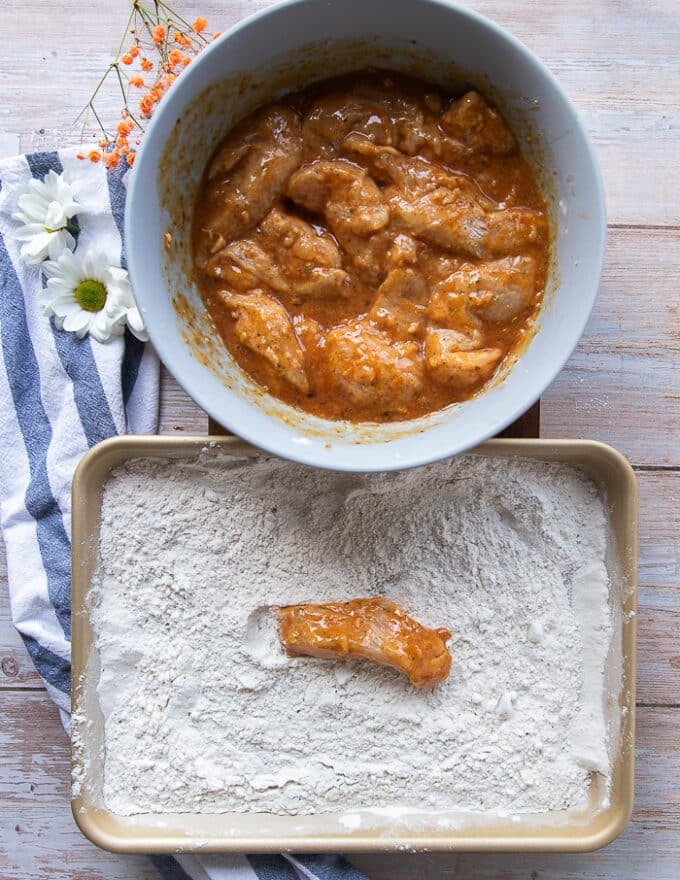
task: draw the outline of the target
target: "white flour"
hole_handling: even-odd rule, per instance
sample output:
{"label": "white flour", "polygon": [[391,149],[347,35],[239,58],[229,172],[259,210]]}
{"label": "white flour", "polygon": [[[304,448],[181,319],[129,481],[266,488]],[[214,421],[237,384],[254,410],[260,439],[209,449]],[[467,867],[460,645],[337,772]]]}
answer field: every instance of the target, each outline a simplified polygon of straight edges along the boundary
{"label": "white flour", "polygon": [[[105,801],[115,813],[247,810],[290,813],[358,810],[367,807],[537,812],[570,807],[586,800],[591,770],[609,775],[603,672],[612,629],[605,564],[606,516],[595,486],[575,470],[564,466],[469,456],[407,473],[362,476],[325,473],[274,460],[235,459],[207,450],[195,462],[135,463],[114,473],[104,492],[100,563],[94,584],[93,622],[102,668],[98,692],[105,719]],[[370,664],[284,658],[278,649],[267,605],[387,595],[425,625],[451,629],[453,664],[448,682],[430,692],[416,690],[399,673]]]}

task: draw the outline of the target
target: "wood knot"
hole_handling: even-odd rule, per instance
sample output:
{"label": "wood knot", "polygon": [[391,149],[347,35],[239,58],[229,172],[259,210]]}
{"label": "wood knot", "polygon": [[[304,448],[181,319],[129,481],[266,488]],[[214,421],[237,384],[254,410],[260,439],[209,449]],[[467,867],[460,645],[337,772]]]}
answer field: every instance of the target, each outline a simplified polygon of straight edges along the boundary
{"label": "wood knot", "polygon": [[2,671],[6,677],[17,677],[19,669],[16,660],[10,656],[2,657],[1,665]]}

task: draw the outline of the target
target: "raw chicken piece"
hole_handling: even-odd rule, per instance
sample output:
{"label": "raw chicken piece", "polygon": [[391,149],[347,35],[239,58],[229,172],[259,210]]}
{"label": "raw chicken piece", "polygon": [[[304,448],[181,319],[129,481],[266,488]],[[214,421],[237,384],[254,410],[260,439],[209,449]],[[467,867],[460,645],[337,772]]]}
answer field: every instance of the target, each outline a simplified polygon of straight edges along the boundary
{"label": "raw chicken piece", "polygon": [[[448,295],[465,297],[474,312],[491,321],[510,321],[524,310],[533,299],[535,287],[536,265],[535,259],[531,257],[517,256],[475,265],[467,264],[451,275],[447,280]],[[433,297],[430,314],[434,316],[436,305]]]}
{"label": "raw chicken piece", "polygon": [[455,101],[443,115],[440,123],[444,131],[471,151],[498,156],[510,155],[516,151],[517,147],[513,133],[496,110],[490,107],[478,92],[471,91]]}
{"label": "raw chicken piece", "polygon": [[336,243],[329,235],[319,233],[308,223],[301,219],[274,207],[261,222],[259,232],[266,248],[271,250],[290,276],[300,270],[300,264],[310,263],[316,266],[330,268],[340,268],[342,263],[341,256]]}
{"label": "raw chicken piece", "polygon": [[482,347],[482,321],[471,311],[468,291],[462,282],[461,273],[457,270],[435,285],[427,310],[427,314],[430,319],[448,330],[454,330],[467,339],[468,343],[458,347],[468,350]]}
{"label": "raw chicken piece", "polygon": [[205,216],[200,244],[199,265],[204,264],[208,257],[259,223],[285,189],[288,179],[300,162],[302,146],[299,117],[291,109],[277,105],[273,105],[250,117],[234,129],[212,161],[208,171],[208,182],[203,193],[210,208]]}
{"label": "raw chicken piece", "polygon": [[488,348],[472,350],[463,350],[467,346],[465,335],[456,330],[438,329],[431,329],[427,332],[425,344],[425,367],[432,377],[441,384],[464,388],[470,388],[487,380],[493,375],[504,354],[501,348]]}
{"label": "raw chicken piece", "polygon": [[355,266],[370,284],[378,284],[384,275],[385,257],[392,244],[391,234],[386,228],[389,221],[389,212],[379,188],[363,168],[344,160],[330,161],[320,160],[302,168],[291,178],[288,188],[288,194],[290,198],[310,211],[324,215],[329,227]]}
{"label": "raw chicken piece", "polygon": [[264,219],[253,235],[232,242],[210,258],[205,268],[206,273],[227,283],[238,290],[247,291],[265,285],[275,292],[290,294],[295,301],[324,296],[346,296],[349,292],[349,276],[340,268],[341,260],[337,246],[329,236],[318,235],[311,225],[274,208]]}
{"label": "raw chicken piece", "polygon": [[411,269],[393,269],[378,290],[376,299],[369,313],[369,318],[378,326],[393,333],[398,338],[413,338],[421,333],[423,328],[429,291],[424,279],[420,274]]}
{"label": "raw chicken piece", "polygon": [[221,297],[236,319],[235,332],[241,343],[270,362],[284,379],[300,390],[306,393],[309,387],[304,365],[304,356],[288,314],[281,304],[275,299],[257,291],[245,295],[222,291]]}
{"label": "raw chicken piece", "polygon": [[[435,124],[426,122],[422,108],[418,101],[406,95],[398,95],[388,86],[372,83],[327,95],[317,100],[309,110],[303,122],[303,139],[305,148],[314,154],[319,154],[327,158],[335,158],[340,152],[342,139],[351,132],[358,132],[377,144],[392,145],[408,155],[413,155],[424,146],[428,146],[440,136]],[[431,94],[430,99],[436,101],[437,96]]]}
{"label": "raw chicken piece", "polygon": [[[356,126],[348,130],[368,134],[375,143],[392,145],[402,152],[411,155],[433,145],[439,135],[436,126],[430,121],[426,120],[424,111],[428,102],[422,102],[412,95],[395,93],[392,82],[389,78],[382,83],[366,83],[355,88],[355,93],[359,98],[370,99],[383,108],[391,124],[391,139],[379,138]],[[433,92],[426,96],[429,100],[429,117],[433,116],[432,106],[441,109],[441,97]]]}
{"label": "raw chicken piece", "polygon": [[394,341],[385,333],[362,320],[332,329],[326,337],[325,356],[333,380],[340,392],[359,405],[378,405],[387,413],[401,412],[407,408],[422,389],[423,381],[423,370],[417,342]]}
{"label": "raw chicken piece", "polygon": [[245,292],[265,285],[276,292],[288,292],[288,285],[279,268],[257,242],[251,238],[236,240],[222,249],[209,260],[206,269],[206,273]]}
{"label": "raw chicken piece", "polygon": [[452,634],[446,628],[428,629],[409,617],[398,605],[388,599],[376,598],[324,604],[313,604],[279,607],[275,609],[281,642],[291,656],[303,655],[327,659],[367,659],[403,672],[416,687],[431,688],[445,681],[450,672],[451,656],[445,644]]}
{"label": "raw chicken piece", "polygon": [[324,344],[324,329],[320,323],[310,317],[304,316],[296,316],[293,320],[295,331],[305,353],[315,352]]}
{"label": "raw chicken piece", "polygon": [[407,156],[394,147],[376,144],[360,133],[352,132],[343,140],[343,148],[348,152],[356,155],[369,166],[370,171],[376,179],[386,182],[391,182],[405,191],[415,193],[434,189],[438,185],[455,186],[459,179],[464,179],[463,175],[449,171],[421,156]]}
{"label": "raw chicken piece", "polygon": [[341,269],[341,258],[337,245],[330,235],[318,233],[308,222],[277,209],[273,209],[260,224],[258,235],[264,249],[270,253],[282,268],[288,285],[287,289],[295,302],[311,298],[333,296],[347,296],[350,291],[350,280],[348,274]]}
{"label": "raw chicken piece", "polygon": [[329,161],[319,160],[301,168],[293,175],[288,184],[287,194],[294,201],[310,211],[324,214],[332,231],[339,237],[345,235],[368,236],[384,228],[389,220],[389,212],[380,190],[364,169],[359,166],[344,160]]}
{"label": "raw chicken piece", "polygon": [[415,264],[418,259],[418,245],[414,239],[401,233],[394,236],[393,242],[386,256],[387,265],[389,269],[396,268],[402,266]]}
{"label": "raw chicken piece", "polygon": [[538,241],[545,228],[545,218],[538,212],[523,208],[493,209],[487,206],[488,202],[471,180],[459,177],[454,188],[441,186],[419,194],[405,194],[395,187],[385,195],[394,217],[399,219],[410,232],[428,243],[451,251],[485,259],[512,254]]}
{"label": "raw chicken piece", "polygon": [[472,178],[452,172],[420,156],[406,157],[394,148],[376,145],[362,135],[353,133],[344,140],[345,149],[361,156],[377,179],[393,183],[384,192],[392,217],[413,235],[434,246],[483,259],[511,254],[538,240],[545,230],[545,217],[539,212],[520,207],[503,208],[483,194]]}
{"label": "raw chicken piece", "polygon": [[371,98],[344,91],[324,96],[314,103],[303,120],[302,131],[304,146],[312,152],[332,159],[338,155],[340,143],[345,135],[352,131],[359,131],[378,143],[391,144],[393,139],[393,125],[384,107]]}

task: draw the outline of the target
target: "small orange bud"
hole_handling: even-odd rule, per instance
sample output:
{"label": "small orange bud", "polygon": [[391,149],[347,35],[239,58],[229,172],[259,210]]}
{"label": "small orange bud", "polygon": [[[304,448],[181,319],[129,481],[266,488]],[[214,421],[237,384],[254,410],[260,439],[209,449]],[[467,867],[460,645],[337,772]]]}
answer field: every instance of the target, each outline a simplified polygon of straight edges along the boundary
{"label": "small orange bud", "polygon": [[208,23],[206,19],[202,17],[197,17],[192,26],[194,31],[197,33],[201,33],[206,28]]}

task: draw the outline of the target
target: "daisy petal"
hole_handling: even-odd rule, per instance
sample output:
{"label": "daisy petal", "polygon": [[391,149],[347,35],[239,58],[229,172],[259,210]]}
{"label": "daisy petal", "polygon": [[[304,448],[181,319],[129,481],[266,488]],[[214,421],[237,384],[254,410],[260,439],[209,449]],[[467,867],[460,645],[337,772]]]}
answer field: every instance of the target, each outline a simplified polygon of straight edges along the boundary
{"label": "daisy petal", "polygon": [[137,339],[144,342],[148,341],[149,337],[140,313],[136,306],[127,310],[127,323],[130,330]]}
{"label": "daisy petal", "polygon": [[81,330],[87,331],[90,321],[89,313],[85,312],[81,308],[76,311],[64,316],[63,327],[66,331],[75,332],[79,335]]}

